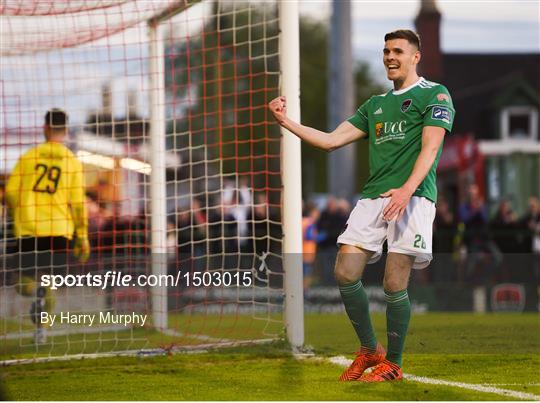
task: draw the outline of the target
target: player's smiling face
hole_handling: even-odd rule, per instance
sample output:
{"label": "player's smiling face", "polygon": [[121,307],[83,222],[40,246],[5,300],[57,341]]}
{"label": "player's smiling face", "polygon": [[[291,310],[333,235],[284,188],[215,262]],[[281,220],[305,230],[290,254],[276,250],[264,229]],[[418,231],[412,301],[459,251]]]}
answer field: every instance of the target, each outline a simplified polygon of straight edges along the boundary
{"label": "player's smiling face", "polygon": [[408,42],[406,39],[392,39],[385,42],[385,46],[383,50],[383,60],[387,73],[388,80],[405,82],[409,76],[416,75],[416,67],[420,59],[420,53],[416,47]]}

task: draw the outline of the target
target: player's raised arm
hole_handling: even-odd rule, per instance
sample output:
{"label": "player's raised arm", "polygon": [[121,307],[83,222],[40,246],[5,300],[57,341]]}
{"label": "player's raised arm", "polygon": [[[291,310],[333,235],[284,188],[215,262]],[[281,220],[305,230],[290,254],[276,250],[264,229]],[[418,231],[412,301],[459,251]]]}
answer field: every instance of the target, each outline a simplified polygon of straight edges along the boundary
{"label": "player's raised arm", "polygon": [[286,99],[283,95],[276,98],[269,103],[269,108],[273,114],[277,122],[283,127],[290,131],[303,140],[316,147],[326,151],[332,151],[348,144],[356,140],[368,136],[365,132],[357,128],[347,121],[343,122],[333,131],[329,133],[312,128],[293,121],[286,116]]}

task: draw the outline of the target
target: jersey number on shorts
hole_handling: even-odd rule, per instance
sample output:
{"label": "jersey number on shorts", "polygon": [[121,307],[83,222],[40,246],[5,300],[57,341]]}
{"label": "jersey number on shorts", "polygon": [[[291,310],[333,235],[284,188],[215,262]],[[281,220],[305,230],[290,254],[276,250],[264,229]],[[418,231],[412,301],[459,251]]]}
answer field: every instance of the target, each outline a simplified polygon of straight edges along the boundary
{"label": "jersey number on shorts", "polygon": [[416,233],[414,243],[414,247],[417,248],[426,249],[426,244],[424,239],[422,235]]}
{"label": "jersey number on shorts", "polygon": [[61,174],[61,169],[55,165],[50,167],[41,163],[35,164],[35,170],[38,172],[39,176],[32,189],[35,192],[39,192],[53,194],[56,192],[60,178]]}

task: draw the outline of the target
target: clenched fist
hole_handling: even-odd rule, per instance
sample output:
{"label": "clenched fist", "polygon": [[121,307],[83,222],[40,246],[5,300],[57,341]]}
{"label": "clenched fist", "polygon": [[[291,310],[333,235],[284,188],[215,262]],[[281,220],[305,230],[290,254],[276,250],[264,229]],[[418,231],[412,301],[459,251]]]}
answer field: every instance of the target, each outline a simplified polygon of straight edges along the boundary
{"label": "clenched fist", "polygon": [[268,105],[270,110],[273,114],[273,115],[277,122],[281,124],[286,118],[286,98],[283,96],[279,96],[271,101]]}

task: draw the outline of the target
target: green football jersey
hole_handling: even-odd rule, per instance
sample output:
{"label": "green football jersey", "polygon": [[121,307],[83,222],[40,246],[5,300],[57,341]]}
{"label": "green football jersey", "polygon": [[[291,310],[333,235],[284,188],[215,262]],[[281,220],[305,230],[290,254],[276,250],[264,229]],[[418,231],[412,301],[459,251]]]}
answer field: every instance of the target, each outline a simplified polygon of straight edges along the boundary
{"label": "green football jersey", "polygon": [[[385,94],[374,96],[367,100],[348,121],[356,127],[368,134],[369,148],[369,178],[362,191],[362,198],[377,198],[383,193],[393,188],[399,188],[405,183],[411,174],[422,145],[422,131],[424,126],[435,126],[444,128],[448,134],[451,130],[455,112],[449,91],[442,85],[420,78],[415,84],[398,91],[390,91]],[[435,203],[437,198],[436,169],[442,150],[442,143],[434,163],[423,181],[413,195],[426,197]]]}

